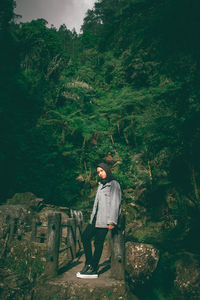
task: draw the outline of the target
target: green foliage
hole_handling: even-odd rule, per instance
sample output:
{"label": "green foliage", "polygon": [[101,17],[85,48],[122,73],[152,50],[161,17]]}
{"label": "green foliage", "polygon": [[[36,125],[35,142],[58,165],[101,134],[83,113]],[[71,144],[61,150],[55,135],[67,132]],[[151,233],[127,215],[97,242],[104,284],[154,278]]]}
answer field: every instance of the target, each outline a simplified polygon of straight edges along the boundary
{"label": "green foliage", "polygon": [[[83,23],[81,35],[69,30],[64,24],[57,31],[54,27],[48,28],[45,20],[40,19],[25,23],[15,24],[11,22],[12,26],[2,27],[7,39],[1,52],[7,59],[3,66],[7,73],[2,80],[4,86],[1,110],[6,117],[1,120],[3,147],[0,157],[7,172],[6,176],[1,175],[5,187],[3,195],[9,197],[16,192],[30,191],[44,198],[51,203],[66,205],[77,204],[86,207],[96,181],[95,169],[98,162],[102,160],[109,162],[113,168],[113,173],[120,182],[124,191],[124,201],[134,203],[140,200],[139,191],[147,190],[147,195],[143,204],[153,215],[162,213],[163,207],[170,208],[166,198],[173,188],[179,197],[175,197],[175,202],[179,204],[179,198],[183,198],[187,208],[191,202],[199,210],[199,184],[197,179],[200,175],[199,162],[199,117],[200,113],[199,98],[199,41],[192,36],[198,36],[198,4],[196,0],[189,8],[187,1],[160,1],[159,6],[156,1],[139,0],[135,1],[102,0],[95,3],[94,9],[88,11]],[[9,23],[13,16],[11,12],[15,3],[11,1],[4,5],[5,22]],[[181,206],[177,205],[173,212],[174,216],[181,216]],[[170,16],[174,16],[173,20],[169,23]],[[182,22],[184,17],[188,22]]]}
{"label": "green foliage", "polygon": [[40,250],[32,245],[31,246],[27,243],[22,244],[22,242],[20,241],[15,241],[15,245],[12,246],[9,252],[6,257],[5,256],[3,260],[1,257],[1,267],[5,267],[8,268],[12,271],[17,273],[23,275],[32,282],[36,280],[44,271],[45,263],[40,252]]}
{"label": "green foliage", "polygon": [[[196,238],[200,228],[199,216],[200,210],[200,187],[198,178],[200,177],[200,104],[199,100],[200,70],[199,66],[200,50],[199,33],[200,5],[198,0],[160,0],[100,0],[96,2],[93,9],[88,11],[83,23],[81,35],[69,30],[63,24],[58,31],[55,27],[48,28],[45,19],[40,19],[18,24],[15,23],[13,9],[16,2],[2,0],[0,6],[0,80],[1,84],[0,103],[0,160],[1,202],[18,203],[27,202],[18,196],[24,192],[32,192],[49,203],[81,209],[91,208],[97,184],[96,166],[101,160],[110,164],[114,175],[121,185],[123,192],[123,211],[127,216],[127,223],[140,222],[140,227],[134,227],[130,238],[135,241],[155,244],[168,253],[163,256],[149,287],[138,292],[141,299],[174,299],[173,288],[170,284],[173,280],[176,255],[168,254],[180,248],[199,252],[200,246]],[[34,249],[25,248],[19,254],[19,260],[12,251],[6,262],[15,271],[23,273],[30,279],[42,273],[43,267],[40,261],[34,258]]]}

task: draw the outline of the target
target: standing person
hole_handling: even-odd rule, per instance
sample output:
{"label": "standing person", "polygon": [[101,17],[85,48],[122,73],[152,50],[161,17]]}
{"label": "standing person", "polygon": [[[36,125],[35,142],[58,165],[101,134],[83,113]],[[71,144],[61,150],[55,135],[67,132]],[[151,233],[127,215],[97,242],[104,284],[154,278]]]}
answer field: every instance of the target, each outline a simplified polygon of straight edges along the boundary
{"label": "standing person", "polygon": [[[113,230],[117,225],[120,212],[121,200],[121,191],[120,184],[114,178],[110,169],[108,165],[104,163],[100,163],[97,167],[97,172],[100,180],[95,199],[92,212],[89,223],[82,235],[82,241],[84,249],[86,259],[84,268],[79,272],[75,275],[79,278],[98,278],[98,274],[97,271],[103,248],[104,242],[108,229]],[[94,245],[95,247],[93,255],[92,252],[91,241],[94,236]]]}

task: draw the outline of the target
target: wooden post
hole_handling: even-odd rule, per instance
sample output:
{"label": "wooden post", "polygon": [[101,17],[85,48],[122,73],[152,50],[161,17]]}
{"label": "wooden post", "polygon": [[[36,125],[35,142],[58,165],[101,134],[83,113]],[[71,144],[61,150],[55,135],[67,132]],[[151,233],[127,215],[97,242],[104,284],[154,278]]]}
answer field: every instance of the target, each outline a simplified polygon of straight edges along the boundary
{"label": "wooden post", "polygon": [[70,247],[71,255],[73,260],[76,256],[76,222],[74,218],[69,218],[67,224],[67,242]]}
{"label": "wooden post", "polygon": [[37,230],[37,220],[34,218],[32,221],[32,229],[31,238],[32,242],[36,242]]}
{"label": "wooden post", "polygon": [[81,239],[82,229],[83,219],[83,215],[82,211],[78,210],[72,210],[71,208],[70,213],[73,219],[74,217],[76,221],[76,232],[75,230],[76,238],[76,252],[81,250],[82,246],[81,248]]}
{"label": "wooden post", "polygon": [[56,275],[58,270],[58,265],[59,251],[60,241],[61,221],[61,213],[56,213],[52,214],[48,214],[48,230],[47,249],[47,262],[46,269],[45,271],[46,275]]}
{"label": "wooden post", "polygon": [[17,223],[18,219],[13,217],[10,218],[9,229],[9,237],[8,241],[10,244],[13,239],[14,237],[15,232],[16,234],[17,227]]}
{"label": "wooden post", "polygon": [[125,221],[125,217],[126,216],[122,215],[119,222],[119,226],[112,230],[109,230],[109,239],[111,254],[111,276],[116,279],[119,280],[125,280],[125,244],[124,237]]}
{"label": "wooden post", "polygon": [[76,245],[77,251],[80,251],[82,247],[81,246],[81,239],[82,227],[82,223],[81,221],[77,221],[76,224],[77,224],[76,229]]}

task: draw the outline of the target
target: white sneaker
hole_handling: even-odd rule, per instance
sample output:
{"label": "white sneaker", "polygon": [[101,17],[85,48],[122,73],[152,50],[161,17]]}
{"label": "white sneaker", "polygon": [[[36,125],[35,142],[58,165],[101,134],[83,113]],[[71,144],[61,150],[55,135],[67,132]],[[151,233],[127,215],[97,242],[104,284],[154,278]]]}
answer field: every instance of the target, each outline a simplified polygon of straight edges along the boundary
{"label": "white sneaker", "polygon": [[93,268],[91,265],[88,265],[86,270],[84,272],[84,269],[76,274],[76,277],[79,278],[91,279],[98,278],[98,274]]}
{"label": "white sneaker", "polygon": [[98,278],[98,274],[81,274],[79,271],[76,275],[77,278],[88,279],[93,279]]}

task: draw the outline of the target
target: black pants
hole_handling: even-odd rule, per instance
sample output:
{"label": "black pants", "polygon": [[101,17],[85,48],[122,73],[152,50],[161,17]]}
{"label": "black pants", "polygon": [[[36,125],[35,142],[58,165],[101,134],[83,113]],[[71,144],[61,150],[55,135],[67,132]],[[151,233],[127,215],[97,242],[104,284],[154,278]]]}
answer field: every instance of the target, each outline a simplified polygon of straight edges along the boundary
{"label": "black pants", "polygon": [[[106,228],[96,228],[94,225],[90,224],[88,224],[82,235],[82,241],[84,249],[86,260],[86,264],[90,264],[96,269],[97,269],[102,253],[104,243],[106,235],[108,231],[108,229]],[[95,247],[93,255],[92,252],[91,241],[94,236],[94,245]]]}

